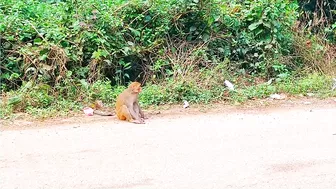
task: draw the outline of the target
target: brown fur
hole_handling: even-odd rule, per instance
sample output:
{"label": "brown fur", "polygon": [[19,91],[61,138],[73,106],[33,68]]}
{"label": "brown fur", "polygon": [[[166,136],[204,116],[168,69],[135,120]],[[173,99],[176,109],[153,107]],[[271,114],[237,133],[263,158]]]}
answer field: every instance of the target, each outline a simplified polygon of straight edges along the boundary
{"label": "brown fur", "polygon": [[113,114],[108,108],[104,106],[103,102],[100,100],[96,100],[90,107],[94,110],[94,114],[104,116],[113,116]]}
{"label": "brown fur", "polygon": [[125,120],[131,122],[141,124],[139,123],[144,123],[145,116],[139,105],[138,98],[138,96],[141,91],[142,90],[141,85],[139,82],[132,82],[127,89],[124,90],[118,97],[116,103],[116,111],[117,117],[121,120]]}

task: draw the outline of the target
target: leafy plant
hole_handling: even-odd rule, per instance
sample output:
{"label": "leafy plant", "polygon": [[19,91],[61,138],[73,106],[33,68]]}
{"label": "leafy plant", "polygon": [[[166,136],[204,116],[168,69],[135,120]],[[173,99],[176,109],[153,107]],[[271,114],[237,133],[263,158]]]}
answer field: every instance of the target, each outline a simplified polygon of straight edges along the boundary
{"label": "leafy plant", "polygon": [[[301,1],[261,0],[248,1],[234,0],[158,0],[154,1],[132,0],[98,0],[76,1],[54,0],[1,0],[0,5],[0,92],[4,93],[1,109],[8,107],[0,116],[7,116],[9,112],[24,112],[45,117],[49,113],[77,111],[94,100],[99,99],[112,106],[116,97],[130,81],[138,80],[145,84],[141,98],[144,105],[172,103],[179,103],[184,100],[194,103],[204,103],[223,100],[262,98],[280,89],[281,84],[272,87],[251,81],[260,78],[267,80],[272,78],[279,83],[293,82],[293,74],[303,69],[333,74],[335,59],[334,47],[325,40],[307,35],[308,33],[298,34],[298,28],[295,24],[299,16],[299,10],[308,11],[304,8],[313,1]],[[326,29],[328,34],[334,33],[333,13],[324,3],[322,10],[328,10]],[[222,85],[225,79],[233,80],[244,92],[230,92]],[[297,91],[311,90],[302,83],[302,88]],[[316,18],[303,19],[305,24]],[[240,77],[245,77],[248,81],[239,82]],[[307,48],[307,41],[312,41],[311,47]],[[296,91],[289,88],[281,88],[286,91]],[[290,86],[298,83],[286,83]]]}

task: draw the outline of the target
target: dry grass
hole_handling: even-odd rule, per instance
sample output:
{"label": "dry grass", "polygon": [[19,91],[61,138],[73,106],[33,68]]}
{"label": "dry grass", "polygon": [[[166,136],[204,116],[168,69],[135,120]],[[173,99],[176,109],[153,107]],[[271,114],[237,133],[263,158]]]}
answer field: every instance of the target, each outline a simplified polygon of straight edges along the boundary
{"label": "dry grass", "polygon": [[25,49],[20,51],[21,56],[22,54],[24,64],[23,68],[25,72],[24,78],[28,78],[36,82],[39,76],[52,78],[57,84],[62,78],[64,79],[66,75],[67,70],[66,65],[68,58],[64,49],[58,46],[54,45],[50,45],[48,51],[46,58],[42,59],[40,53],[46,49],[40,48],[35,48],[29,47]]}
{"label": "dry grass", "polygon": [[308,71],[316,71],[327,75],[334,76],[336,73],[336,45],[331,44],[326,41],[324,36],[316,36],[311,38],[311,40],[306,40],[308,39],[303,32],[300,32],[295,34],[295,41],[294,45],[295,53],[304,65],[304,69]]}

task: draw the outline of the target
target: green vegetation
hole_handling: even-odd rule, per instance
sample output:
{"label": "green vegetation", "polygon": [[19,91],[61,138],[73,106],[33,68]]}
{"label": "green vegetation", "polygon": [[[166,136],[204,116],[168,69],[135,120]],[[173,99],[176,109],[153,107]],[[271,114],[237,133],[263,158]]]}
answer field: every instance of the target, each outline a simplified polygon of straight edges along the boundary
{"label": "green vegetation", "polygon": [[[323,97],[335,95],[330,91],[332,84],[332,77],[335,71],[336,56],[334,43],[336,31],[335,15],[336,3],[326,1],[301,0],[297,2],[288,0],[256,0],[252,1],[232,0],[88,0],[84,1],[68,0],[1,0],[0,5],[0,89],[1,93],[0,106],[0,118],[7,118],[16,112],[25,112],[37,117],[67,115],[71,112],[80,110],[98,98],[109,106],[113,106],[116,97],[130,81],[138,80],[145,84],[140,102],[145,106],[180,103],[184,100],[194,103],[205,103],[222,101],[243,102],[250,99],[264,98],[274,93],[303,94],[313,92]],[[222,84],[226,79],[235,84],[236,91],[230,91]],[[266,82],[273,78],[272,84]]]}

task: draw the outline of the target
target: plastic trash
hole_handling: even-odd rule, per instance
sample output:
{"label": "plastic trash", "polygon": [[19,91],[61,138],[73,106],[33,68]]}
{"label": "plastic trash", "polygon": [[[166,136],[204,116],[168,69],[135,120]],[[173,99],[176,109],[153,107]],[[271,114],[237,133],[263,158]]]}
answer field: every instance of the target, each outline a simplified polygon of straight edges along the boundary
{"label": "plastic trash", "polygon": [[189,107],[189,103],[188,102],[184,100],[184,106],[182,107],[187,108]]}
{"label": "plastic trash", "polygon": [[270,95],[271,100],[272,99],[279,100],[285,99],[287,97],[284,95],[277,94],[274,94]]}
{"label": "plastic trash", "polygon": [[234,86],[230,81],[226,80],[225,79],[224,83],[226,87],[228,87],[229,90],[233,91],[234,90]]}
{"label": "plastic trash", "polygon": [[85,107],[83,110],[85,114],[85,115],[89,116],[93,116],[93,112],[94,112],[92,108],[88,107]]}

